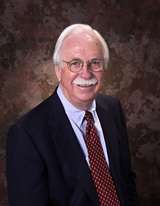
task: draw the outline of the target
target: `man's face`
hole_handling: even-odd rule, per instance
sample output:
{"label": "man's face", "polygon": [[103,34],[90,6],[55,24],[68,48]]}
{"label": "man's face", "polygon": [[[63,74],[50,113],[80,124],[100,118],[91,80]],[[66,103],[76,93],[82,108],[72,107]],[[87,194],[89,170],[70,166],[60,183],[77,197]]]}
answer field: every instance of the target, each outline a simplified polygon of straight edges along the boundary
{"label": "man's face", "polygon": [[[104,70],[98,71],[99,72],[92,71],[88,68],[87,63],[84,63],[82,70],[77,73],[75,73],[71,72],[68,68],[67,63],[63,62],[62,63],[62,69],[55,65],[55,69],[57,77],[60,83],[61,88],[64,95],[72,105],[79,109],[83,110],[87,110],[98,93],[103,83],[104,74]],[[85,62],[96,58],[103,59],[103,55],[102,48],[101,44],[97,38],[94,38],[89,36],[85,34],[76,34],[78,35],[74,35],[67,37],[63,44],[61,52],[63,60],[69,62],[74,59],[80,59]],[[79,86],[79,81],[83,80],[85,83],[80,85]],[[91,79],[91,83],[87,83],[87,85],[85,81],[90,82]]]}

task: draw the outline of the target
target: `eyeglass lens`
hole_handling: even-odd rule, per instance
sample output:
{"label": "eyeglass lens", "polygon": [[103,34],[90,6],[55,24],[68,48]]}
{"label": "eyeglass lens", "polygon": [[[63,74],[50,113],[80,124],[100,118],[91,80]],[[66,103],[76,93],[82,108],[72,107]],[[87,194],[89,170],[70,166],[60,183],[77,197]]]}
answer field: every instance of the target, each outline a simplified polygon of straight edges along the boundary
{"label": "eyeglass lens", "polygon": [[[96,71],[101,70],[102,66],[103,68],[103,61],[98,59],[95,59],[91,60],[87,62],[86,62],[88,67],[93,71]],[[76,72],[77,70],[77,72],[81,70],[83,68],[84,64],[84,62],[80,60],[73,60],[70,62],[68,62],[69,69],[72,71]]]}

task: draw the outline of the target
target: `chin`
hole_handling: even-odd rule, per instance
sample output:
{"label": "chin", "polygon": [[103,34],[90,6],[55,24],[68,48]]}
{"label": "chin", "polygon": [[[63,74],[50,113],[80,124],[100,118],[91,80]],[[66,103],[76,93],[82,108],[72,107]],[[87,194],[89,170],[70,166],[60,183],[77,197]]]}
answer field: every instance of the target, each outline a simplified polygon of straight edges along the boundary
{"label": "chin", "polygon": [[86,103],[90,104],[95,98],[95,96],[88,97],[90,96],[88,95],[84,95],[86,96],[81,96],[83,97],[78,96],[79,102],[81,102],[83,103],[81,104]]}

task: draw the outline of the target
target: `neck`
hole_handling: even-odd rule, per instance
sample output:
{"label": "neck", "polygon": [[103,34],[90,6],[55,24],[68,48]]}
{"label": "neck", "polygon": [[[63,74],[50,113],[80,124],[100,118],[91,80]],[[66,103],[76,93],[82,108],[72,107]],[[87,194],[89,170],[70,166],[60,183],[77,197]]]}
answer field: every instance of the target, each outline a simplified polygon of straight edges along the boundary
{"label": "neck", "polygon": [[74,105],[71,103],[73,106],[80,110],[87,111],[90,107],[92,102],[88,104],[82,103],[80,105],[78,104]]}

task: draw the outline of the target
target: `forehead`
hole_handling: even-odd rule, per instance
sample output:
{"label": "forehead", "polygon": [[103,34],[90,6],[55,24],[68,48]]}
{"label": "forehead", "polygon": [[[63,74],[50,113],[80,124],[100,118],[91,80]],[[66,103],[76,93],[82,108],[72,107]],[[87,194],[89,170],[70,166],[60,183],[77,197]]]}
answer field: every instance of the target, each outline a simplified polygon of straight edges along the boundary
{"label": "forehead", "polygon": [[76,34],[68,36],[65,40],[64,40],[62,48],[62,53],[63,57],[67,57],[74,58],[76,57],[81,58],[87,58],[102,57],[102,45],[98,38],[95,36],[91,36],[87,34]]}

